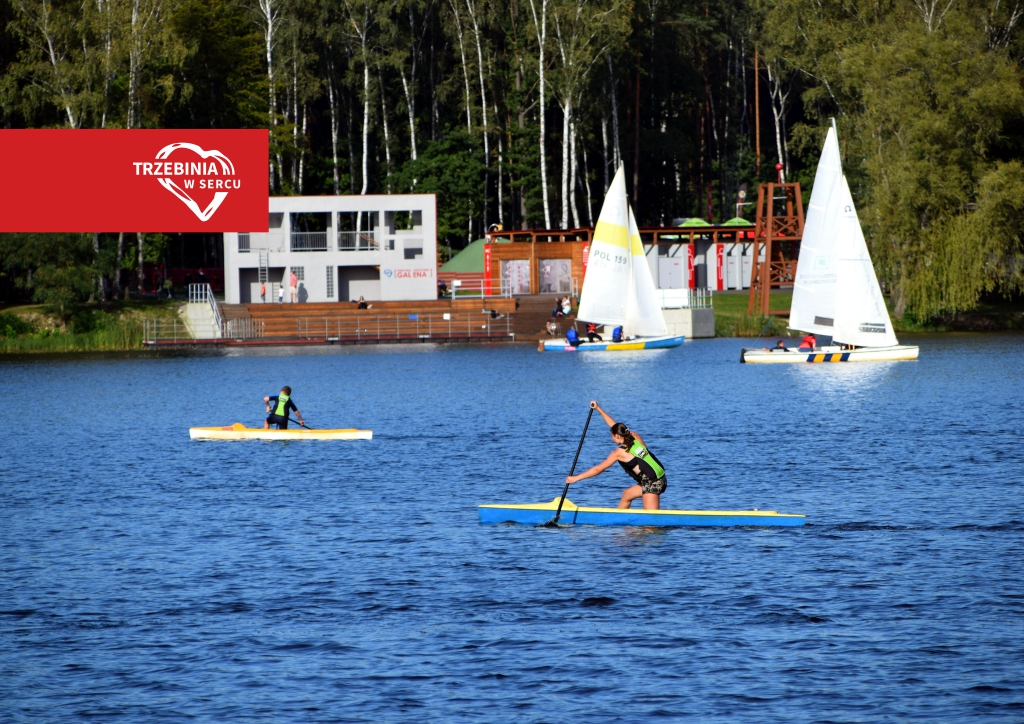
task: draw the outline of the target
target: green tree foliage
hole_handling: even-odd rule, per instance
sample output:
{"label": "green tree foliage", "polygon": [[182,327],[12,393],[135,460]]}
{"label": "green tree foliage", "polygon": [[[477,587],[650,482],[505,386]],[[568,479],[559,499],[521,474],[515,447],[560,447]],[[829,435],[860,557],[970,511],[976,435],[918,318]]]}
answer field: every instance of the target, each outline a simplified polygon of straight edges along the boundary
{"label": "green tree foliage", "polygon": [[[775,42],[769,50],[806,81],[803,100],[808,117],[819,127],[827,115],[838,115],[847,171],[855,180],[874,261],[891,292],[898,317],[908,313],[917,320],[973,309],[982,293],[996,289],[1009,293],[1021,290],[1018,200],[1024,192],[1018,161],[1007,164],[998,155],[1008,129],[1020,126],[1024,98],[1019,67],[1007,42],[1013,35],[1009,16],[998,20],[995,8],[962,3],[937,4],[925,1],[893,0],[889,2],[847,4],[786,0],[772,4],[765,27]],[[797,131],[810,157],[820,146],[820,135],[806,125]]]}
{"label": "green tree foliage", "polygon": [[[677,217],[729,218],[752,209],[736,205],[739,186],[772,179],[777,161],[788,178],[810,185],[828,118],[837,120],[845,163],[880,276],[899,313],[919,319],[970,309],[987,292],[1015,293],[1022,288],[1020,222],[1024,152],[1021,9],[998,0],[843,0],[636,0],[318,0],[0,0],[0,127],[255,127],[271,129],[270,177],[272,194],[437,192],[441,244],[458,249],[496,223],[511,228],[592,223],[616,166],[623,165],[640,224],[667,224]],[[130,229],[120,253],[119,234],[98,234],[74,263],[91,267],[95,295],[113,291],[120,271],[163,258],[168,238],[147,236],[141,242]],[[30,290],[4,280],[26,279],[26,267],[4,266],[3,289]]]}
{"label": "green tree foliage", "polygon": [[0,236],[0,262],[7,273],[15,279],[15,284],[44,306],[45,310],[57,316],[64,322],[69,321],[76,309],[94,290],[94,279],[91,265],[93,249],[89,236],[80,234],[9,234]]}

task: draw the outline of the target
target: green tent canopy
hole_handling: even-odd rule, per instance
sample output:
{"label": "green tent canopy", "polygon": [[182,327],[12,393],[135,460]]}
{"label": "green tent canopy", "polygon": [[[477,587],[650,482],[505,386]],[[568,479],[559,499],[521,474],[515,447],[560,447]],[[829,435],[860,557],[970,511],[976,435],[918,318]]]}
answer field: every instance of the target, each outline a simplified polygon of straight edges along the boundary
{"label": "green tent canopy", "polygon": [[[484,273],[484,247],[487,242],[485,238],[481,238],[470,243],[467,247],[460,251],[439,269],[437,273]],[[510,243],[509,239],[497,239],[495,243]]]}
{"label": "green tent canopy", "polygon": [[712,225],[700,218],[695,218],[686,219],[686,221],[679,225],[680,229],[681,228],[710,227]]}
{"label": "green tent canopy", "polygon": [[723,223],[722,226],[733,227],[747,227],[754,226],[753,223],[742,218],[737,216]]}

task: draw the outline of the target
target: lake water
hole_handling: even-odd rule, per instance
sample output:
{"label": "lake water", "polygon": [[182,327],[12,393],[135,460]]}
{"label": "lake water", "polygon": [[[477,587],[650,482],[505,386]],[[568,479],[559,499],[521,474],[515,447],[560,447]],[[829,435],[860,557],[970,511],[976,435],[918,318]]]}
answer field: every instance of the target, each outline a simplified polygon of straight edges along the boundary
{"label": "lake water", "polygon": [[[757,366],[737,363],[743,340],[694,341],[674,350],[607,355],[539,354],[530,346],[387,347],[228,356],[26,359],[0,361],[9,420],[0,448],[0,721],[22,722],[124,721],[129,722],[510,722],[691,720],[705,722],[1024,721],[1024,490],[1024,335],[921,337],[918,363]],[[642,434],[669,471],[663,508],[756,508],[807,514],[808,525],[797,529],[535,528],[479,525],[475,506],[488,502],[540,502],[560,495],[592,397]],[[373,442],[190,442],[188,426],[262,422],[262,398],[287,384],[311,426],[372,428]],[[617,468],[570,490],[576,503],[613,506],[630,480]],[[582,452],[580,470],[601,461],[613,444],[596,415]]]}

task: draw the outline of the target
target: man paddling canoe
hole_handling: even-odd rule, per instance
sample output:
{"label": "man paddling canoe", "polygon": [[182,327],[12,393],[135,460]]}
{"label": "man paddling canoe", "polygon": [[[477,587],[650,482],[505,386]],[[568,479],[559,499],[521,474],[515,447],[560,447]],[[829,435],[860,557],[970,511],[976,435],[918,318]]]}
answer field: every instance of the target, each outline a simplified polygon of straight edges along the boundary
{"label": "man paddling canoe", "polygon": [[278,396],[267,396],[263,398],[266,405],[266,411],[271,414],[265,420],[264,430],[269,429],[271,424],[277,424],[279,429],[287,429],[289,412],[293,410],[298,418],[299,424],[304,426],[304,421],[301,414],[290,397],[291,391],[290,386],[284,386]]}
{"label": "man paddling canoe", "polygon": [[660,495],[668,488],[664,468],[653,453],[649,451],[640,436],[627,428],[625,424],[613,420],[595,401],[591,401],[590,406],[599,412],[610,429],[612,438],[618,446],[603,462],[578,475],[566,477],[566,483],[571,484],[580,480],[597,476],[617,462],[637,483],[623,492],[618,508],[623,509],[629,508],[634,499],[642,498],[643,509],[658,510],[660,506]]}

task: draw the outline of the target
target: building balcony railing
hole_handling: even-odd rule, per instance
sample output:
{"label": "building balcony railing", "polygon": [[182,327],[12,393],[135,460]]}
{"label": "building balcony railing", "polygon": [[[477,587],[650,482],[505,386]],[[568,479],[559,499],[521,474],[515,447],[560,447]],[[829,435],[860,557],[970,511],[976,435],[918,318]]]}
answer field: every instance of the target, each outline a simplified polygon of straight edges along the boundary
{"label": "building balcony railing", "polygon": [[282,233],[238,233],[238,252],[245,253],[256,250],[279,251],[283,250],[284,238]]}
{"label": "building balcony railing", "polygon": [[379,245],[375,237],[375,231],[361,231],[357,232],[347,231],[338,231],[338,251],[374,251],[379,250]]}
{"label": "building balcony railing", "polygon": [[290,250],[294,252],[317,251],[328,251],[328,232],[292,232],[290,235]]}

